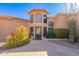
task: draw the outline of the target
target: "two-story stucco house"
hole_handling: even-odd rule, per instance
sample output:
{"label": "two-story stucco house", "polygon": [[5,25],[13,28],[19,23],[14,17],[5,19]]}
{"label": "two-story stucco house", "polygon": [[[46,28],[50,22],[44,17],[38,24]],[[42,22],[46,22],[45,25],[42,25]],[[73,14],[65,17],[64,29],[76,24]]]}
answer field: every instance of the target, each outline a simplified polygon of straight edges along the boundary
{"label": "two-story stucco house", "polygon": [[[44,34],[45,36],[50,28],[52,31],[53,29],[62,28],[67,28],[68,30],[68,24],[69,20],[71,20],[73,16],[72,16],[68,14],[68,15],[65,13],[59,13],[55,16],[49,17],[49,14],[51,14],[47,11],[43,9],[33,9],[28,12],[29,18],[29,20],[25,20],[14,17],[6,16],[0,16],[0,41],[4,41],[5,37],[12,32],[15,31],[16,27],[21,26],[19,25],[24,25],[28,30],[29,34],[31,34],[33,38],[36,38],[37,33],[39,33],[43,39]],[[75,13],[71,15],[76,15],[77,28],[77,32],[78,31],[79,25],[79,19],[78,21],[79,17],[78,18],[79,14],[79,13]],[[79,33],[76,33],[78,34],[79,34]]]}

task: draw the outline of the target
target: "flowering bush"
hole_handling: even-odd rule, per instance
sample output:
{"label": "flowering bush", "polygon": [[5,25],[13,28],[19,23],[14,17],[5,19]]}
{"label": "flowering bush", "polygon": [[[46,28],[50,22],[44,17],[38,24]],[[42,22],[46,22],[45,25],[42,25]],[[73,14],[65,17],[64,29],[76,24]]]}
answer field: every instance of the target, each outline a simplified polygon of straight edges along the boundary
{"label": "flowering bush", "polygon": [[15,47],[21,46],[29,42],[30,41],[28,33],[25,28],[24,26],[21,26],[17,28],[15,32],[11,33],[11,35],[9,35],[6,39],[6,47],[7,47],[11,48],[12,46],[12,48]]}

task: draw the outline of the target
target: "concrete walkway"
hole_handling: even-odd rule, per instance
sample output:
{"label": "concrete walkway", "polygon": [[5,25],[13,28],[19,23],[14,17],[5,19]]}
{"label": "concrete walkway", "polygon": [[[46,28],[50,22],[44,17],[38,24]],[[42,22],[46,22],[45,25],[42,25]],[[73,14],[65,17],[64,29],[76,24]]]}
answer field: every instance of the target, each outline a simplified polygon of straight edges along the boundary
{"label": "concrete walkway", "polygon": [[[54,43],[54,41],[52,40],[32,40],[31,42],[23,46],[15,48],[10,49],[6,49],[0,48],[0,54],[7,53],[11,53],[18,52],[16,53],[21,52],[26,52],[24,53],[31,52],[35,52],[46,51],[49,56],[79,56],[79,49],[78,48],[74,48],[73,46],[73,48],[68,46],[63,45],[59,43]],[[72,46],[72,44],[69,45]],[[69,43],[64,43],[67,44]],[[63,42],[64,42],[64,41],[63,40]],[[74,46],[75,46],[75,45],[74,44]],[[77,47],[78,47],[78,46],[77,45]],[[40,54],[39,55],[40,57]],[[34,56],[35,56],[35,55],[34,54]]]}
{"label": "concrete walkway", "polygon": [[0,56],[40,56],[38,55],[43,56],[48,56],[48,55],[46,51],[41,51],[37,52],[11,52],[7,53],[5,52],[0,54]]}

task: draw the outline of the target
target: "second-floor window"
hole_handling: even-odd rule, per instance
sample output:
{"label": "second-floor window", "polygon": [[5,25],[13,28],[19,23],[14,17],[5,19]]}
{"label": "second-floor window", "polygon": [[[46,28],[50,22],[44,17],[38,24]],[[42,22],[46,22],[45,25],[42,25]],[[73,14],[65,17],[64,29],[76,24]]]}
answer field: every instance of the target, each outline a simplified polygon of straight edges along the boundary
{"label": "second-floor window", "polygon": [[53,26],[53,22],[51,21],[49,21],[48,24],[48,26]]}
{"label": "second-floor window", "polygon": [[48,16],[44,15],[44,23],[47,23],[47,17]]}
{"label": "second-floor window", "polygon": [[42,21],[42,15],[38,13],[39,14],[35,14],[35,19],[36,23],[41,23]]}

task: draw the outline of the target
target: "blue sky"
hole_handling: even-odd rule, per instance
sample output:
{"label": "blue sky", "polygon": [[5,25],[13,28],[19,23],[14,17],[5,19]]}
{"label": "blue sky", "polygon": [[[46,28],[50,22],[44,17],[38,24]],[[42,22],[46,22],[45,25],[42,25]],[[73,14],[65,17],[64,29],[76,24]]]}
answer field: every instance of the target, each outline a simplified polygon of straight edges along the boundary
{"label": "blue sky", "polygon": [[25,19],[29,19],[28,11],[30,11],[30,10],[35,8],[36,9],[44,9],[48,11],[49,12],[49,16],[54,16],[58,13],[62,13],[66,10],[63,8],[65,8],[63,3],[0,3],[0,15],[4,15],[13,16]]}

